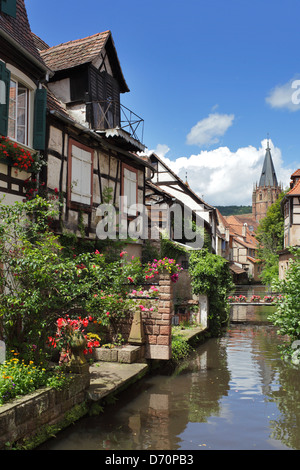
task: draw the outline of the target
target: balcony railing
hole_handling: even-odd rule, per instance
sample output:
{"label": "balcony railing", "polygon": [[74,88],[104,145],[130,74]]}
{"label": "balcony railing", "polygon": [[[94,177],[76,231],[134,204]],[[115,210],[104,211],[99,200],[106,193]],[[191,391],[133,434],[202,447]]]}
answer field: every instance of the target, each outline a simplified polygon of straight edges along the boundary
{"label": "balcony railing", "polygon": [[94,130],[101,131],[116,128],[120,128],[129,134],[134,139],[142,143],[143,143],[144,120],[126,107],[118,102],[113,100],[107,100],[105,101],[93,101],[86,103],[89,109],[87,112],[90,118],[89,120]]}

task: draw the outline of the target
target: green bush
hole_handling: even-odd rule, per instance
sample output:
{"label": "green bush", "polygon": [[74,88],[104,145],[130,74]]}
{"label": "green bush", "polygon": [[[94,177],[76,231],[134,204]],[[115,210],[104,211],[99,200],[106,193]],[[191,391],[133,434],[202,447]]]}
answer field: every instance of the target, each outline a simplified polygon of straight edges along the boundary
{"label": "green bush", "polygon": [[284,347],[286,353],[291,355],[295,353],[295,350],[291,347],[293,342],[300,340],[300,249],[291,249],[291,251],[294,255],[294,259],[290,264],[289,269],[287,270],[285,279],[274,284],[273,288],[282,294],[281,296],[281,300],[278,304],[275,312],[268,317],[271,322],[278,328],[278,332],[283,336],[287,335],[288,338]]}
{"label": "green bush", "polygon": [[178,335],[175,334],[172,338],[172,359],[176,362],[177,362],[186,358],[190,355],[193,350],[189,343],[181,336],[177,334]]}
{"label": "green bush", "polygon": [[0,365],[0,406],[8,402],[17,397],[26,395],[44,386],[50,386],[57,389],[62,389],[66,384],[70,382],[71,378],[60,369],[52,370],[48,370],[45,368],[34,365],[33,360],[26,364],[23,359],[21,362],[17,357],[13,357]]}
{"label": "green bush", "polygon": [[143,268],[138,258],[127,260],[125,251],[119,254],[118,260],[112,261],[97,250],[75,254],[69,245],[67,253],[59,239],[49,230],[49,219],[55,216],[56,212],[52,203],[39,197],[33,200],[8,206],[0,205],[0,218],[2,222],[0,228],[0,261],[6,269],[0,276],[0,329],[4,335],[7,349],[15,349],[26,362],[32,360],[37,364],[46,359],[50,351],[46,346],[48,337],[55,335],[56,319],[67,316],[78,318],[78,312],[86,311],[104,325],[112,325],[134,305],[134,300],[127,297],[127,292],[131,289],[131,285],[138,285],[144,278]]}
{"label": "green bush", "polygon": [[228,296],[234,286],[230,272],[228,262],[220,256],[211,253],[205,249],[192,251],[190,254],[189,265],[189,272],[191,276],[191,284],[194,295],[207,295],[209,304],[209,323],[210,331],[213,336],[219,336],[229,317],[229,309]]}

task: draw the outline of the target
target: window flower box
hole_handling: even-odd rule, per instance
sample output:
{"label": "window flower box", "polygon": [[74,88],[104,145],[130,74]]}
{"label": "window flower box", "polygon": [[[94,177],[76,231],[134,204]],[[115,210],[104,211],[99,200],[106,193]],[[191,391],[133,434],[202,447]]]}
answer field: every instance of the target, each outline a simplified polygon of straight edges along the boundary
{"label": "window flower box", "polygon": [[273,296],[265,296],[264,298],[264,302],[271,303],[269,302],[273,302],[274,298]]}
{"label": "window flower box", "polygon": [[29,173],[38,173],[43,165],[43,162],[38,154],[39,153],[32,153],[28,150],[26,150],[17,143],[11,140],[7,137],[2,136],[0,139],[0,162],[8,165],[19,171],[25,171]]}

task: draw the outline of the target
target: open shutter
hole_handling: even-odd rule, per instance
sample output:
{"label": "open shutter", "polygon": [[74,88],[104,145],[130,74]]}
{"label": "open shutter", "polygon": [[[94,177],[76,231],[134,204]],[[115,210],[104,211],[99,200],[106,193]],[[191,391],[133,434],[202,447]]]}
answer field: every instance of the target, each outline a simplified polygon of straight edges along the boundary
{"label": "open shutter", "polygon": [[6,67],[4,63],[0,61],[0,134],[5,136],[7,135],[8,125],[9,101],[10,76],[10,71]]}
{"label": "open shutter", "polygon": [[92,162],[91,153],[80,148],[76,146],[72,146],[72,174],[71,179],[72,189],[71,200],[75,202],[86,204],[91,204],[91,188]]}
{"label": "open shutter", "polygon": [[1,0],[1,11],[4,13],[16,18],[16,0]]}
{"label": "open shutter", "polygon": [[43,89],[37,89],[35,93],[34,119],[33,142],[33,148],[37,150],[44,150],[45,148],[46,119],[46,107],[47,93],[46,89],[42,88]]}
{"label": "open shutter", "polygon": [[137,191],[137,177],[136,173],[131,171],[126,168],[124,168],[124,194],[127,198],[127,211],[128,215],[136,215],[136,210],[135,208],[131,208],[131,206],[137,203],[136,193]]}

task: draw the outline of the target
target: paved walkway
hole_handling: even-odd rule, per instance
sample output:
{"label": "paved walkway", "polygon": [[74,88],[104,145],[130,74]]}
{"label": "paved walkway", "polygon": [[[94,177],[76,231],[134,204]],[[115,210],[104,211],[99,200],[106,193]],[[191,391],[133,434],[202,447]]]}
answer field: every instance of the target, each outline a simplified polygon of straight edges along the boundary
{"label": "paved walkway", "polygon": [[119,391],[143,377],[147,372],[149,368],[146,363],[135,363],[129,364],[114,362],[104,362],[100,361],[90,366],[90,371],[91,377],[89,390],[87,390],[88,396],[92,401],[97,401],[114,392]]}
{"label": "paved walkway", "polygon": [[[148,364],[143,362],[128,363],[112,362],[100,361],[94,363],[89,369],[91,377],[90,380],[90,385],[87,391],[89,399],[93,401],[98,401],[112,393],[121,391],[133,383],[141,379],[148,372],[149,368]],[[186,341],[190,341],[193,338],[206,330],[206,328],[201,327],[185,328],[178,333],[184,337]]]}

